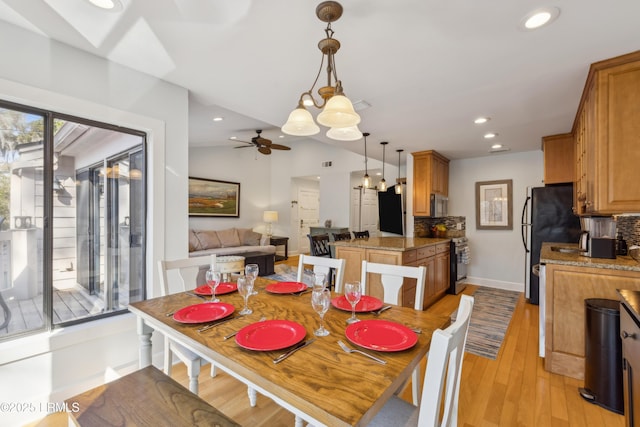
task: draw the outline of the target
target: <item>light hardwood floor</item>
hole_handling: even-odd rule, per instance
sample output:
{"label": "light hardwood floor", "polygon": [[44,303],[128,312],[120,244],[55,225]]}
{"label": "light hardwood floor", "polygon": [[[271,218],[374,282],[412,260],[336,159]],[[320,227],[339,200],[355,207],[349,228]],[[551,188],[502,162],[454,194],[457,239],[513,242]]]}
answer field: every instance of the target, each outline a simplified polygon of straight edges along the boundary
{"label": "light hardwood floor", "polygon": [[[625,426],[624,417],[587,402],[580,397],[577,389],[583,385],[582,381],[550,373],[544,370],[542,359],[537,356],[538,336],[538,307],[527,303],[522,295],[518,302],[504,341],[496,361],[466,353],[464,359],[459,408],[459,426],[594,426],[621,427]],[[249,406],[245,386],[222,372],[212,379],[207,368],[203,368],[200,378],[200,396],[242,425],[276,427],[293,425],[294,417],[263,396],[258,396],[258,404],[254,409]],[[457,308],[460,296],[447,295],[428,309],[436,313],[448,315]],[[172,376],[186,386],[188,384],[184,365],[176,365]],[[298,257],[290,257],[288,261],[281,262],[297,268]],[[477,287],[470,285],[463,292],[471,295]],[[406,399],[410,399],[409,387],[402,396]]]}

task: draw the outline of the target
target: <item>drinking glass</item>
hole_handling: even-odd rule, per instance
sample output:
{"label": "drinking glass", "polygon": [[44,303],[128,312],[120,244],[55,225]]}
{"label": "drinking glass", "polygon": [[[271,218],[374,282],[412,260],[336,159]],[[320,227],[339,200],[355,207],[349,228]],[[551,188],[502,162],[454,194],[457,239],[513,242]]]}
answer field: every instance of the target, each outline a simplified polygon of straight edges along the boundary
{"label": "drinking glass", "polygon": [[[252,289],[256,278],[258,277],[259,271],[259,265],[257,264],[252,263],[250,264],[246,264],[245,267],[245,276],[249,278],[250,278],[252,285]],[[252,290],[251,295],[257,295],[258,291]]]}
{"label": "drinking glass", "polygon": [[212,292],[212,296],[210,302],[218,302],[220,301],[215,295],[216,290],[221,281],[221,274],[219,271],[211,270],[211,269],[206,272],[206,277],[207,285],[211,288]]}
{"label": "drinking glass", "polygon": [[328,309],[330,304],[331,298],[331,292],[327,289],[323,289],[319,290],[313,290],[312,295],[311,301],[313,309],[319,314],[320,318],[320,327],[316,330],[314,332],[315,335],[320,337],[329,335],[329,331],[324,328],[324,316]]}
{"label": "drinking glass", "polygon": [[246,277],[239,277],[237,280],[238,293],[243,297],[244,301],[244,308],[238,313],[241,315],[247,315],[253,313],[252,309],[248,309],[248,298],[252,295],[253,287],[253,281],[249,277],[245,276]]}
{"label": "drinking glass", "polygon": [[360,300],[362,295],[361,286],[359,281],[345,283],[345,297],[352,307],[352,315],[347,321],[348,324],[354,323],[360,320],[356,318],[355,311],[355,307]]}
{"label": "drinking glass", "polygon": [[325,289],[327,284],[326,278],[326,274],[322,273],[314,273],[312,277],[313,290],[315,291],[319,291]]}

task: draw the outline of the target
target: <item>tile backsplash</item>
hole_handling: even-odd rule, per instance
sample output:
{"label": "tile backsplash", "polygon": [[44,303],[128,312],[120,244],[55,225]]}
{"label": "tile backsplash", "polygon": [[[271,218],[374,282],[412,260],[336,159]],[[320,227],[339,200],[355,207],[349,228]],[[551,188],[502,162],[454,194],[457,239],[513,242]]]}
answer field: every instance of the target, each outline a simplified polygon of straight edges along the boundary
{"label": "tile backsplash", "polygon": [[614,218],[616,219],[617,232],[622,233],[623,238],[627,243],[628,246],[635,245],[640,245],[640,216],[618,216]]}
{"label": "tile backsplash", "polygon": [[466,224],[466,217],[454,216],[450,216],[446,217],[414,217],[414,236],[419,237],[433,237],[432,235],[431,228],[437,224],[445,224],[447,228],[446,237],[452,238],[453,237],[461,237],[465,236]]}

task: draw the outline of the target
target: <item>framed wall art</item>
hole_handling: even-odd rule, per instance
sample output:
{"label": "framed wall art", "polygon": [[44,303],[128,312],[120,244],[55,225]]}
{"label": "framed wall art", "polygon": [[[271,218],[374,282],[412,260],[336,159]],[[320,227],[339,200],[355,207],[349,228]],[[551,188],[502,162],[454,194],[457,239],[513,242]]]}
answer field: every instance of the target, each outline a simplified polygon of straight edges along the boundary
{"label": "framed wall art", "polygon": [[512,180],[498,180],[494,181],[476,182],[476,228],[480,230],[509,230],[513,229],[512,209]]}
{"label": "framed wall art", "polygon": [[188,208],[189,216],[202,217],[239,217],[240,197],[240,183],[199,178],[189,177],[188,193]]}

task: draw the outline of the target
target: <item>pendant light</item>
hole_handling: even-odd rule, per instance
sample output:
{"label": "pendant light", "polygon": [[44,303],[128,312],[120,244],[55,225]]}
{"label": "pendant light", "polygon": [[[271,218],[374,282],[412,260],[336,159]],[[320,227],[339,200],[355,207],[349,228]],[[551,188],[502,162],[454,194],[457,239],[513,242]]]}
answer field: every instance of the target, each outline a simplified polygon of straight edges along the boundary
{"label": "pendant light", "polygon": [[378,191],[382,192],[386,192],[387,190],[387,185],[385,179],[385,171],[384,173],[385,167],[385,149],[388,142],[381,142],[379,143],[383,146],[382,173],[382,178],[380,181],[378,185]]}
{"label": "pendant light", "polygon": [[395,151],[399,152],[398,153],[398,177],[397,182],[395,188],[395,193],[398,194],[402,194],[402,184],[400,180],[400,159],[401,153],[405,150],[401,149],[399,149]]}
{"label": "pendant light", "polygon": [[367,165],[368,161],[367,152],[367,143],[366,138],[371,134],[367,132],[365,132],[364,134],[363,132],[364,140],[364,144],[365,166],[365,174],[363,178],[362,184],[364,189],[370,188],[371,182],[370,178],[368,174],[368,169]]}

